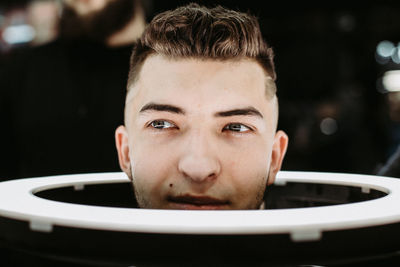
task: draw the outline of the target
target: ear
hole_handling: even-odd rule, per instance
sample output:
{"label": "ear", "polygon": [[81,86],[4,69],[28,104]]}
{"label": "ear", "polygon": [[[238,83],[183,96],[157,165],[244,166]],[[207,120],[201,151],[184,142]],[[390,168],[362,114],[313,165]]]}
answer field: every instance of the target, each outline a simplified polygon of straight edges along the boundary
{"label": "ear", "polygon": [[268,185],[270,185],[274,183],[277,174],[281,168],[284,157],[287,149],[288,141],[288,136],[282,131],[278,131],[275,135],[272,150],[271,158],[270,171],[269,169]]}
{"label": "ear", "polygon": [[115,136],[116,146],[118,153],[119,164],[121,169],[132,179],[131,170],[131,164],[130,160],[129,151],[128,136],[126,128],[124,126],[120,126],[116,129]]}

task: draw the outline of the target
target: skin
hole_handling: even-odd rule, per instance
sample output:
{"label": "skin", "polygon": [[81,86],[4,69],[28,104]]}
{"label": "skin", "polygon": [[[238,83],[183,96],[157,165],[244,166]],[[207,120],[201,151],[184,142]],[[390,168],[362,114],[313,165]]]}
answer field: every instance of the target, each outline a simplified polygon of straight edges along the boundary
{"label": "skin", "polygon": [[132,86],[127,96],[126,115],[126,126],[120,126],[116,131],[116,143],[121,168],[132,180],[139,206],[143,208],[163,209],[258,209],[262,204],[262,200],[267,184],[272,184],[280,168],[287,147],[288,137],[283,131],[276,132],[277,116],[277,97],[266,97],[266,74],[257,62],[250,60],[224,61],[189,59],[168,59],[159,55],[150,56],[145,62],[137,80]]}

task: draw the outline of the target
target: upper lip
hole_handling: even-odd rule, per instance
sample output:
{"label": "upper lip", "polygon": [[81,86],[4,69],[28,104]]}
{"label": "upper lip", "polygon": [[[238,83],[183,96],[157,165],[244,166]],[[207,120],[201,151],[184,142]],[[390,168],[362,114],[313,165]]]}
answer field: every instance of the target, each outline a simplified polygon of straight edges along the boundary
{"label": "upper lip", "polygon": [[198,206],[203,205],[224,205],[228,204],[228,201],[226,201],[211,197],[207,196],[203,196],[185,195],[181,195],[179,196],[172,196],[168,197],[169,201],[181,203],[185,204],[198,205]]}

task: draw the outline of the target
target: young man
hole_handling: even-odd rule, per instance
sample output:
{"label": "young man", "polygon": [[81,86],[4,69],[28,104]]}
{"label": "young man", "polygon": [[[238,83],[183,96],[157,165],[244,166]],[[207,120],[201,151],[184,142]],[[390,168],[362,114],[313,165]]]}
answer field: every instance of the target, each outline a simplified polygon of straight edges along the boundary
{"label": "young man", "polygon": [[121,168],[132,181],[139,207],[159,209],[258,209],[262,207],[265,187],[272,184],[281,166],[288,142],[288,136],[282,131],[276,131],[278,112],[272,49],[264,42],[256,17],[219,7],[209,9],[193,3],[158,15],[152,20],[136,45],[132,54],[125,111],[125,126],[120,126],[116,131],[116,143]]}

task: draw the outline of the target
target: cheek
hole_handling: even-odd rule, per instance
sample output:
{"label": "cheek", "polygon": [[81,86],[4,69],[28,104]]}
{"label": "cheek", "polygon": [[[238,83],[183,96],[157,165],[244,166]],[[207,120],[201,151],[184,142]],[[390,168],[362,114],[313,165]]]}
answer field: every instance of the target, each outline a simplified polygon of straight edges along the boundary
{"label": "cheek", "polygon": [[132,150],[131,156],[131,160],[133,168],[133,176],[135,180],[135,186],[141,188],[141,191],[145,191],[150,194],[155,194],[159,195],[160,191],[167,180],[169,175],[173,173],[174,165],[174,159],[171,154],[171,150],[161,147],[154,146],[145,142],[137,142],[135,149]]}
{"label": "cheek", "polygon": [[230,154],[229,159],[226,163],[225,169],[227,173],[227,177],[231,177],[236,185],[236,190],[241,192],[244,194],[250,191],[254,190],[264,183],[268,175],[270,160],[270,153],[268,153],[268,149],[261,149],[258,147],[249,146],[244,150],[239,153]]}

